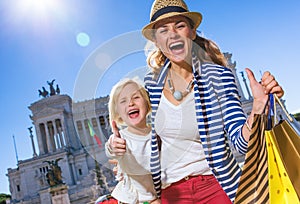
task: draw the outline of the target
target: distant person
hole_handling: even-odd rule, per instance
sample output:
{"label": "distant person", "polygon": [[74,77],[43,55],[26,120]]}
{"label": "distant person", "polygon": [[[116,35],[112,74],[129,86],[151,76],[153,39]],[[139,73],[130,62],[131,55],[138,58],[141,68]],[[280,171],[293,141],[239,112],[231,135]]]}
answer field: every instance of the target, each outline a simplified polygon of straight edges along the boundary
{"label": "distant person", "polygon": [[154,204],[159,204],[160,200],[157,198],[152,179],[150,168],[151,136],[151,127],[147,123],[147,116],[151,111],[149,98],[145,89],[137,82],[131,79],[124,79],[115,85],[111,90],[109,104],[109,113],[111,121],[115,121],[120,127],[125,125],[125,129],[120,130],[120,137],[111,137],[111,139],[123,141],[126,141],[126,154],[119,156],[118,153],[113,153],[110,140],[106,144],[106,153],[109,158],[118,159],[118,170],[117,177],[120,180],[112,193],[112,196],[122,203],[142,203],[146,202]]}

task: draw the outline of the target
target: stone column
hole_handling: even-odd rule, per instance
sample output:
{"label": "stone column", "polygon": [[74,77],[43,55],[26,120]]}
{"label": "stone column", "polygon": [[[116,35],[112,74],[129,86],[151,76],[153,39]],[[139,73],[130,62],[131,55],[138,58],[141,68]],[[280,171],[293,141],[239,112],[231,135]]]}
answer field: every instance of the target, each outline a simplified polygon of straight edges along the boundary
{"label": "stone column", "polygon": [[72,183],[75,184],[76,184],[78,180],[78,176],[76,171],[74,157],[70,157],[69,164],[71,169],[71,173]]}
{"label": "stone column", "polygon": [[245,85],[248,96],[248,100],[251,100],[252,98],[252,96],[250,92],[249,88],[247,84],[246,79],[244,75],[244,72],[241,71],[240,73],[241,73],[242,78]]}
{"label": "stone column", "polygon": [[45,152],[43,141],[42,137],[43,137],[41,132],[40,129],[40,124],[34,124],[35,126],[36,133],[37,137],[39,152],[39,154],[44,154]]}
{"label": "stone column", "polygon": [[[86,139],[84,133],[85,135],[84,131],[84,127],[85,128],[83,123],[82,120],[78,120],[74,123],[76,123],[75,128],[79,138],[81,144],[85,146],[86,144]],[[78,126],[79,122],[81,126],[81,130],[78,128],[79,124]]]}
{"label": "stone column", "polygon": [[85,121],[83,119],[83,135],[85,142],[85,147],[87,147],[91,145],[90,139],[89,136],[90,138],[89,130],[87,130],[85,125]]}
{"label": "stone column", "polygon": [[48,123],[46,123],[45,128],[46,135],[47,147],[49,152],[53,152],[53,148],[51,144],[52,144],[48,127]]}
{"label": "stone column", "polygon": [[66,142],[66,146],[68,147],[72,146],[70,141],[69,140],[67,129],[65,125],[64,120],[61,120],[61,125],[62,129],[61,134],[63,134],[64,140]]}
{"label": "stone column", "polygon": [[55,120],[53,121],[52,121],[54,133],[53,138],[54,136],[54,141],[56,141],[56,142],[55,145],[56,143],[56,148],[59,149],[61,148],[61,143],[59,138],[57,129]]}
{"label": "stone column", "polygon": [[29,129],[29,131],[31,140],[33,152],[33,157],[37,157],[35,146],[33,138],[32,131],[31,129],[33,128],[31,127],[27,129]]}
{"label": "stone column", "polygon": [[52,121],[49,121],[49,127],[51,131],[52,132],[49,132],[51,144],[53,151],[56,151],[57,147],[56,149],[55,138],[54,139],[55,135],[53,123]]}
{"label": "stone column", "polygon": [[96,132],[99,132],[99,136],[97,133],[97,135],[100,139],[102,143],[103,144],[104,144],[106,140],[105,137],[104,133],[103,133],[101,125],[98,118],[96,118],[97,125],[97,129],[98,131]]}
{"label": "stone column", "polygon": [[59,123],[58,128],[58,132],[62,147],[66,146],[65,141],[62,134],[62,128],[61,119],[58,119]]}
{"label": "stone column", "polygon": [[105,117],[104,115],[105,123],[105,128],[107,132],[107,139],[108,139],[111,133],[111,128],[108,118],[107,119],[108,114],[109,113],[105,112]]}
{"label": "stone column", "polygon": [[59,138],[61,142],[61,146],[64,147],[66,146],[65,143],[62,132],[62,128],[60,127],[58,127],[58,130]]}

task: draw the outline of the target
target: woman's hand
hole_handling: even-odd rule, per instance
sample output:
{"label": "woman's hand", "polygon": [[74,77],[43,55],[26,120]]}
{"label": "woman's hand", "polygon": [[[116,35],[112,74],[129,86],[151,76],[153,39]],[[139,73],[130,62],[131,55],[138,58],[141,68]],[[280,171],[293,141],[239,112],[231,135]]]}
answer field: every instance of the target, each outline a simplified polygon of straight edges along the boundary
{"label": "woman's hand", "polygon": [[261,82],[262,85],[265,89],[265,93],[267,94],[271,94],[269,93],[276,94],[280,99],[284,94],[284,92],[282,88],[278,83],[273,75],[271,75],[271,73],[267,71],[267,72],[264,73]]}
{"label": "woman's hand", "polygon": [[271,75],[268,71],[264,73],[260,82],[257,81],[254,76],[253,72],[248,68],[246,68],[247,77],[248,77],[250,84],[251,92],[252,90],[253,101],[251,113],[247,119],[244,126],[243,127],[242,133],[245,140],[248,141],[251,133],[251,129],[254,117],[254,114],[260,114],[264,113],[267,114],[268,108],[266,108],[270,93],[275,94],[279,97],[283,96],[284,92],[282,88],[275,79],[273,75]]}
{"label": "woman's hand", "polygon": [[109,144],[113,154],[117,155],[118,156],[123,156],[125,154],[126,150],[126,143],[125,139],[121,138],[118,127],[117,126],[115,121],[112,121],[112,125],[113,135],[110,136],[109,140]]}
{"label": "woman's hand", "polygon": [[246,68],[246,72],[249,80],[252,93],[253,97],[253,108],[252,110],[253,114],[260,114],[264,111],[266,104],[268,100],[268,96],[270,93],[275,94],[279,97],[279,98],[283,96],[284,92],[282,88],[275,79],[273,75],[269,72],[268,71],[264,73],[262,77],[260,82],[258,82],[255,78],[253,73],[250,69]]}

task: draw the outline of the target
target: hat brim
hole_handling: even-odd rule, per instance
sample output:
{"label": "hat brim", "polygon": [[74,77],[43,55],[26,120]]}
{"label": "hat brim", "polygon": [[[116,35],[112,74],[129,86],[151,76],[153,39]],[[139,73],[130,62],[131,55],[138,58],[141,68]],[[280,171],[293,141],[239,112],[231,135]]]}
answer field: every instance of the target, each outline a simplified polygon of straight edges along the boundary
{"label": "hat brim", "polygon": [[202,20],[202,15],[198,12],[181,12],[183,13],[175,12],[171,12],[166,14],[165,14],[161,16],[154,21],[145,26],[142,30],[142,34],[145,35],[143,36],[149,40],[153,41],[153,26],[158,22],[164,19],[176,16],[184,16],[192,20],[194,24],[194,28],[197,29],[200,24]]}

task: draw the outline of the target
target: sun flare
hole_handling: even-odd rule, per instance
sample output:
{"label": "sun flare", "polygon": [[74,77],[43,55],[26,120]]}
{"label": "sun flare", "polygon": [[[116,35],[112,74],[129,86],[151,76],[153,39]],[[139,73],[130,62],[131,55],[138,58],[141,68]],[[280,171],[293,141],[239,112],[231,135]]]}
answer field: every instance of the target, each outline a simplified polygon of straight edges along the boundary
{"label": "sun flare", "polygon": [[15,23],[24,24],[24,23],[28,24],[32,24],[40,26],[45,23],[49,23],[53,18],[58,18],[60,19],[65,12],[65,8],[63,8],[62,1],[56,0],[18,0],[13,2],[10,6],[10,17]]}
{"label": "sun flare", "polygon": [[22,1],[18,1],[17,8],[17,10],[21,12],[22,13],[30,13],[34,15],[41,15],[46,14],[44,13],[58,8],[59,6],[59,1],[55,0],[20,0]]}

